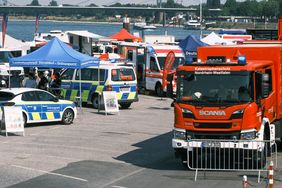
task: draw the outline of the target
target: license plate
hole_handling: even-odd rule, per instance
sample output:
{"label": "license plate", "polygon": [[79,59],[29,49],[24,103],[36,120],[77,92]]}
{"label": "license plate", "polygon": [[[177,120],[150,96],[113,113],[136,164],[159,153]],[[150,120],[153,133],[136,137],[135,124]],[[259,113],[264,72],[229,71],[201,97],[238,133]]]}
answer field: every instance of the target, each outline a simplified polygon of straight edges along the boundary
{"label": "license plate", "polygon": [[120,91],[125,92],[129,92],[130,91],[130,87],[122,87],[121,86]]}
{"label": "license plate", "polygon": [[205,142],[202,142],[202,147],[205,148],[216,148],[214,147],[219,148],[221,147],[221,146],[220,142],[207,141],[203,141]]}

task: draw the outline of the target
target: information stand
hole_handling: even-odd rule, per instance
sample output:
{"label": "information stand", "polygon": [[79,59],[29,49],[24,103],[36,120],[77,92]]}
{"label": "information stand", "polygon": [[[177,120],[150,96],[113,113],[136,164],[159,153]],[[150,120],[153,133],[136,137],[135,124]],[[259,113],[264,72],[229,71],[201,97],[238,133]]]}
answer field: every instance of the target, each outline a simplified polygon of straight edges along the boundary
{"label": "information stand", "polygon": [[[1,119],[1,131],[5,128],[6,136],[8,136],[8,133],[22,133],[24,137],[25,133],[24,132],[24,121],[22,111],[22,107],[12,106],[5,106],[1,108],[1,110],[0,114],[2,118]],[[2,112],[2,116],[1,114]]]}
{"label": "information stand", "polygon": [[117,95],[115,91],[103,91],[103,95],[105,110],[106,116],[107,114],[108,113],[119,113],[118,101],[117,100]]}

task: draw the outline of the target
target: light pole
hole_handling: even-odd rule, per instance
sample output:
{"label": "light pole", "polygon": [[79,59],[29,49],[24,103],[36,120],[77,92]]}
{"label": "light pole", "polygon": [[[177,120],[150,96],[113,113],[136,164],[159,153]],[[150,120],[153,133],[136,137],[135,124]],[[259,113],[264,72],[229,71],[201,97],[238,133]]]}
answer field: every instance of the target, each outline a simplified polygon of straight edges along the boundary
{"label": "light pole", "polygon": [[202,38],[202,0],[200,0],[200,38]]}

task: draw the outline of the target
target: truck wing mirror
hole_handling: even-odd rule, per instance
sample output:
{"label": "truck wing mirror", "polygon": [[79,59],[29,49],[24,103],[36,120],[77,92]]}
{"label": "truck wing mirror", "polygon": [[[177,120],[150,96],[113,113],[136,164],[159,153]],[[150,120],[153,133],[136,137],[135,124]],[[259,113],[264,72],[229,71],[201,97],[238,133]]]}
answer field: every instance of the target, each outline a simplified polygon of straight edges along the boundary
{"label": "truck wing mirror", "polygon": [[269,75],[267,74],[262,73],[258,72],[256,72],[256,85],[257,101],[259,98],[262,99],[268,97],[268,96],[270,92]]}

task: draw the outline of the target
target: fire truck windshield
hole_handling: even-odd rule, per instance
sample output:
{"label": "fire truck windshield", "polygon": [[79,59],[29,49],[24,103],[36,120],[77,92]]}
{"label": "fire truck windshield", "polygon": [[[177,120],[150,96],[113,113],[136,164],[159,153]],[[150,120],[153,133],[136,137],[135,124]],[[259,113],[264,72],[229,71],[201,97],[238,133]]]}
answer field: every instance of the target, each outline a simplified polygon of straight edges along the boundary
{"label": "fire truck windshield", "polygon": [[235,71],[231,72],[199,72],[180,72],[177,76],[177,101],[180,102],[196,105],[205,105],[209,106],[228,105],[249,103],[254,100],[253,89],[253,73],[246,71],[240,71],[234,72]]}

